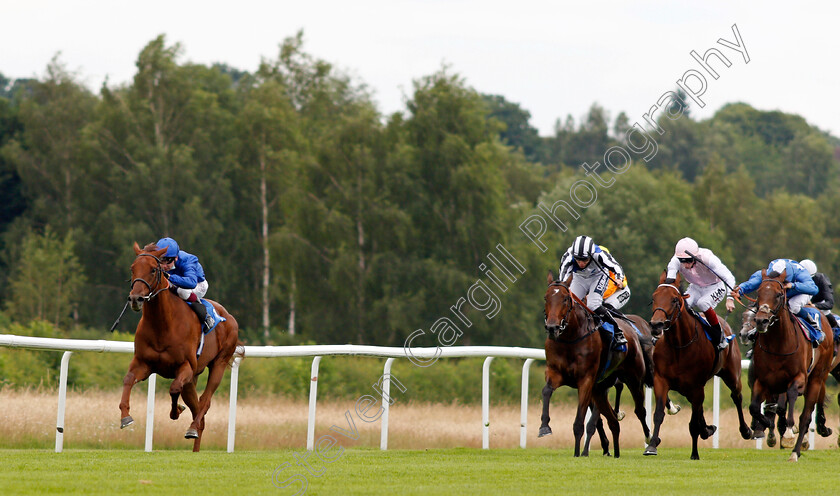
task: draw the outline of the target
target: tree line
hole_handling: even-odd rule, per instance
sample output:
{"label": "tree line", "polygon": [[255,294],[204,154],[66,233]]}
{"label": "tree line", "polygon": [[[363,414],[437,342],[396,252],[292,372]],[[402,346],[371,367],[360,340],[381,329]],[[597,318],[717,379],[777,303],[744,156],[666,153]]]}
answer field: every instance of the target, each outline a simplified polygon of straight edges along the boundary
{"label": "tree line", "polygon": [[[69,336],[105,333],[126,300],[133,242],[143,245],[166,235],[177,239],[185,251],[198,255],[210,281],[209,297],[222,303],[238,318],[247,344],[307,342],[400,345],[414,329],[427,328],[485,274],[486,256],[502,244],[528,271],[499,296],[501,309],[492,319],[468,305],[463,310],[475,322],[459,344],[542,345],[542,298],[547,270],[555,270],[563,251],[577,234],[587,234],[608,248],[626,269],[633,295],[626,311],[649,317],[649,297],[679,238],[689,235],[716,252],[740,281],[775,257],[812,258],[829,277],[840,274],[837,240],[840,235],[838,180],[840,141],[793,114],[759,110],[743,103],[727,104],[708,120],[695,120],[683,99],[674,99],[682,118],[659,117],[658,153],[650,161],[638,160],[563,230],[551,228],[543,240],[550,249],[543,253],[518,227],[539,205],[559,201],[583,175],[580,164],[597,160],[612,146],[623,146],[630,119],[623,112],[614,117],[595,103],[584,117],[558,119],[552,136],[539,136],[527,110],[499,95],[482,94],[446,67],[416,80],[401,112],[383,116],[366,86],[305,51],[301,32],[281,43],[278,53],[251,73],[219,63],[212,66],[181,62],[182,47],[158,36],[141,50],[132,82],[91,92],[55,57],[42,78],[13,81],[0,77],[0,323],[46,321]],[[121,329],[132,330],[139,317],[129,314]]]}

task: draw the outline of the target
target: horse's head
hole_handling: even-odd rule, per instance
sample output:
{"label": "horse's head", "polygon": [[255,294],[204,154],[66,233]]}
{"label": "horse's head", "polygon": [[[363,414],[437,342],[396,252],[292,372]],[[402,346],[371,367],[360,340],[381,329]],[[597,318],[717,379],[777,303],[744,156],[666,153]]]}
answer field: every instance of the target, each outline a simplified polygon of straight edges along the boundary
{"label": "horse's head", "polygon": [[675,280],[672,284],[666,283],[666,272],[663,271],[659,281],[659,285],[654,292],[652,298],[652,304],[653,310],[650,322],[652,336],[656,338],[660,337],[664,331],[668,329],[676,322],[684,306],[684,301],[685,297],[681,292],[679,288],[680,282],[680,275],[678,272]]}
{"label": "horse's head", "polygon": [[786,271],[784,270],[780,273],[772,272],[768,273],[764,269],[762,272],[762,281],[757,290],[755,322],[757,332],[764,333],[769,329],[778,318],[778,313],[783,309],[786,302],[786,291],[785,286]]}
{"label": "horse's head", "polygon": [[551,339],[557,339],[567,328],[573,309],[573,303],[570,292],[569,287],[571,276],[564,282],[554,280],[552,273],[549,270],[547,278],[548,287],[544,298],[545,302],[544,315],[545,313],[545,328],[548,334]]}
{"label": "horse's head", "polygon": [[739,334],[741,338],[742,343],[747,343],[748,339],[748,335],[750,331],[754,330],[756,326],[755,319],[755,311],[754,307],[748,307],[743,311],[742,316],[742,326]]}
{"label": "horse's head", "polygon": [[134,249],[137,256],[131,267],[131,285],[128,299],[132,310],[139,312],[143,304],[168,286],[163,276],[164,272],[161,266],[160,257],[166,252],[166,248],[159,249],[154,245],[148,245],[142,250],[135,241]]}

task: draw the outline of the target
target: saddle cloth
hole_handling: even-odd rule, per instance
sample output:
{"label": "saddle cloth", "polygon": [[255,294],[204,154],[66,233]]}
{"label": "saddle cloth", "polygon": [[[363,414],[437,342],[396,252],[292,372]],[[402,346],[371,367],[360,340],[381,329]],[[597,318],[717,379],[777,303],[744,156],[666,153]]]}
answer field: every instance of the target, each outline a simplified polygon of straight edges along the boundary
{"label": "saddle cloth", "polygon": [[[689,308],[689,313],[700,322],[704,332],[707,339],[715,345],[718,343],[714,343],[709,333],[711,326],[708,321],[703,314],[698,312],[693,309]],[[734,334],[729,334],[731,335],[725,336],[725,340],[730,344],[735,338]]]}
{"label": "saddle cloth", "polygon": [[801,309],[805,312],[813,315],[820,328],[814,328],[808,321],[797,315],[796,319],[799,323],[800,328],[804,334],[807,340],[813,342],[822,340],[823,336],[821,328],[822,323],[821,318],[821,314],[817,308],[806,308]]}
{"label": "saddle cloth", "polygon": [[[211,316],[213,320],[213,325],[210,327],[207,326],[206,322],[202,322],[202,332],[199,346],[197,352],[197,356],[199,356],[203,350],[205,335],[212,331],[221,322],[226,321],[226,318],[220,316],[216,311],[214,306],[208,300],[201,298],[200,302],[205,308],[208,316]],[[196,303],[190,303],[191,305]]]}

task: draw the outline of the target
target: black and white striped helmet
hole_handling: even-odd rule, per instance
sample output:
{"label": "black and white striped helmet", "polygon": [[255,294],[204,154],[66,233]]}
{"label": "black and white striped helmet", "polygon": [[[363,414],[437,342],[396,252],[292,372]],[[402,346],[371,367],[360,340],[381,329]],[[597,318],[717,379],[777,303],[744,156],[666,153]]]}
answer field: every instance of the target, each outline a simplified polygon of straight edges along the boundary
{"label": "black and white striped helmet", "polygon": [[581,235],[576,238],[572,246],[572,254],[575,259],[586,259],[592,256],[594,245],[593,239],[587,236]]}

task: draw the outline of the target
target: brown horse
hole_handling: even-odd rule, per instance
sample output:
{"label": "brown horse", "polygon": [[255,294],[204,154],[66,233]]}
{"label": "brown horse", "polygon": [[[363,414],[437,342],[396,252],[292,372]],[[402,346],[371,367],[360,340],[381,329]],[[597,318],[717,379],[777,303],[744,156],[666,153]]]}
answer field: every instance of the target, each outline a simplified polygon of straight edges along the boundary
{"label": "brown horse", "polygon": [[830,431],[826,432],[824,413],[822,407],[825,397],[825,381],[830,370],[833,357],[833,337],[826,316],[821,316],[823,329],[827,330],[824,341],[814,350],[788,310],[785,283],[785,271],[775,277],[768,277],[765,269],[762,273],[763,279],[757,290],[755,322],[757,334],[753,357],[755,379],[752,388],[752,400],[749,410],[761,431],[772,423],[760,410],[761,402],[785,393],[789,398],[804,395],[804,407],[799,419],[799,433],[789,460],[797,461],[800,455],[803,440],[809,426],[813,409],[817,406],[817,431],[822,435],[829,435]]}
{"label": "brown horse", "polygon": [[[212,302],[216,312],[227,320],[218,324],[206,337],[201,357],[197,355],[201,334],[201,325],[195,313],[182,299],[169,290],[170,285],[161,267],[160,257],[167,251],[152,244],[146,246],[142,251],[135,242],[134,249],[137,256],[131,267],[132,274],[129,300],[132,310],[143,312],[135,334],[134,356],[123,382],[124,386],[120,405],[122,429],[132,424],[129,401],[131,390],[135,383],[145,380],[153,373],[173,380],[170,389],[172,402],[170,418],[177,420],[185,408],[177,403],[181,394],[194,419],[185,435],[186,439],[194,439],[193,452],[199,451],[205,423],[204,418],[210,406],[212,395],[220,383],[225,371],[235,354],[242,356],[242,349],[238,349],[238,325],[234,317],[216,302]],[[197,378],[206,367],[210,371],[205,389],[199,400],[196,389]]]}
{"label": "brown horse", "polygon": [[615,376],[627,386],[634,398],[636,415],[642,424],[645,436],[649,437],[649,430],[646,424],[643,387],[646,374],[645,357],[635,331],[624,321],[618,321],[628,342],[626,352],[614,352],[609,349],[609,344],[598,330],[599,326],[589,309],[572,294],[569,288],[571,277],[565,282],[555,281],[550,271],[547,278],[548,286],[545,296],[545,326],[548,336],[545,343],[546,359],[546,385],[543,390],[543,410],[539,437],[551,434],[549,410],[550,399],[554,390],[563,385],[578,389],[578,406],[573,428],[575,439],[574,457],[580,456],[580,443],[584,430],[585,413],[593,401],[599,410],[606,418],[613,436],[615,458],[620,457],[619,436],[619,424],[614,411],[608,403],[607,390],[615,384]]}
{"label": "brown horse", "polygon": [[[644,455],[656,455],[660,441],[659,431],[664,418],[667,394],[672,389],[684,395],[692,405],[692,415],[688,427],[692,438],[691,459],[699,459],[698,446],[698,437],[705,440],[715,432],[716,426],[706,424],[703,409],[706,382],[717,374],[730,390],[733,402],[737,408],[741,436],[745,439],[750,439],[752,432],[745,422],[742,407],[741,382],[741,360],[739,348],[733,344],[721,351],[718,358],[714,345],[703,337],[704,333],[700,322],[687,311],[685,297],[679,289],[680,279],[679,273],[674,284],[664,284],[666,273],[662,273],[659,285],[653,294],[653,314],[650,322],[654,336],[663,336],[654,347],[654,392],[656,400],[653,434]],[[726,334],[731,334],[731,330],[724,320],[720,319],[723,330]]]}

